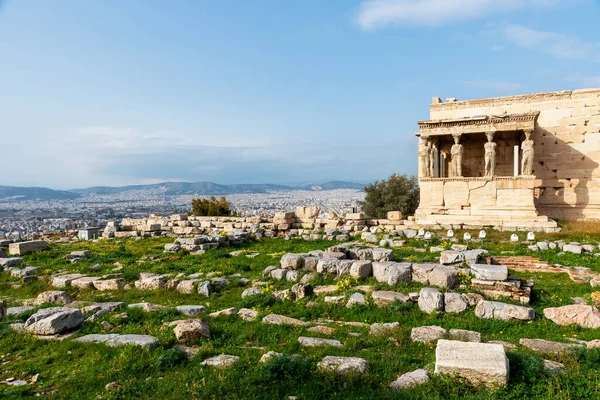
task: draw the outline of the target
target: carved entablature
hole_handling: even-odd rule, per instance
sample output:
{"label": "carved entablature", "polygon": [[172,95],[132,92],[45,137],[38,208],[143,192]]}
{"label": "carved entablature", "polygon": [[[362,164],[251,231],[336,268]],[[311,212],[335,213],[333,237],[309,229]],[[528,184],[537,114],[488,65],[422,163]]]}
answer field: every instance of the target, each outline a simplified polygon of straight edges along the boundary
{"label": "carved entablature", "polygon": [[532,112],[523,114],[489,115],[476,116],[465,118],[446,120],[436,120],[418,121],[420,131],[415,133],[416,136],[425,136],[430,137],[434,136],[451,135],[492,132],[509,131],[533,131],[536,123],[539,112]]}

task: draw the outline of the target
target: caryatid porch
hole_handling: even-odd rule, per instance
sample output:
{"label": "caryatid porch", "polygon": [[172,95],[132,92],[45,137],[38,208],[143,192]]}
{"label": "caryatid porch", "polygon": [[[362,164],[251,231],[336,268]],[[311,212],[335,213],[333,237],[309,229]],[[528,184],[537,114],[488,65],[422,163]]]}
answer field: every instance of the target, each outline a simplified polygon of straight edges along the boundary
{"label": "caryatid porch", "polygon": [[548,230],[557,226],[555,222],[543,216],[539,216],[535,206],[535,191],[539,183],[533,173],[533,136],[538,112],[533,113],[496,116],[480,116],[449,120],[431,120],[419,122],[420,131],[415,133],[419,138],[419,170],[420,204],[416,214],[417,222],[424,225],[455,225],[492,226],[507,229],[521,228],[525,229]]}

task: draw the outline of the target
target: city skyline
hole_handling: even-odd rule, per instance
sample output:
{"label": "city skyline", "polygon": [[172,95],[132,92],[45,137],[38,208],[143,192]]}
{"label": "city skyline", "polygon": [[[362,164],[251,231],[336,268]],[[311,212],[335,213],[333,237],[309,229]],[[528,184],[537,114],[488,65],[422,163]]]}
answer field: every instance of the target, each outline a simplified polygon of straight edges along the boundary
{"label": "city skyline", "polygon": [[598,2],[590,0],[472,0],[456,2],[437,0],[382,0],[285,3],[270,1],[240,4],[232,2],[82,2],[62,0],[22,2],[0,1],[0,49],[5,61],[0,64],[0,99],[4,165],[11,169],[0,185],[37,186],[66,190],[80,187],[137,185],[168,181],[285,184],[337,180],[368,182],[397,173],[416,174],[416,121],[428,118],[428,106],[433,96],[467,99],[599,86],[600,45],[595,40]]}

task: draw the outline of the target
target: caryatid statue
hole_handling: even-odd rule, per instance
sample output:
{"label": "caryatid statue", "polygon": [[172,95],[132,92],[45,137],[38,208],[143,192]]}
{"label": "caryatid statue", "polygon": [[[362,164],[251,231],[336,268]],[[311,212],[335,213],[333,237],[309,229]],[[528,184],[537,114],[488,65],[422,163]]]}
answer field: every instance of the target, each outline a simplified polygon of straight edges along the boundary
{"label": "caryatid statue", "polygon": [[419,154],[420,168],[420,173],[421,177],[425,178],[430,177],[430,170],[429,166],[430,162],[429,163],[430,157],[430,140],[426,137],[421,137],[419,145],[419,151],[418,149]]}
{"label": "caryatid statue", "polygon": [[525,131],[525,140],[521,144],[522,153],[521,170],[521,175],[533,175],[534,148],[534,142],[531,138],[532,131]]}
{"label": "caryatid statue", "polygon": [[488,142],[484,144],[485,156],[484,155],[485,163],[485,176],[495,176],[496,152],[497,143],[493,142],[494,136],[494,132],[487,132],[486,135]]}
{"label": "caryatid statue", "polygon": [[460,135],[453,135],[454,141],[455,144],[451,147],[451,176],[456,177],[462,177],[462,167],[463,147],[460,143]]}
{"label": "caryatid statue", "polygon": [[436,149],[437,145],[434,141],[430,139],[429,142],[429,148],[428,146],[429,152],[429,176],[432,177],[436,177],[435,174],[435,165]]}

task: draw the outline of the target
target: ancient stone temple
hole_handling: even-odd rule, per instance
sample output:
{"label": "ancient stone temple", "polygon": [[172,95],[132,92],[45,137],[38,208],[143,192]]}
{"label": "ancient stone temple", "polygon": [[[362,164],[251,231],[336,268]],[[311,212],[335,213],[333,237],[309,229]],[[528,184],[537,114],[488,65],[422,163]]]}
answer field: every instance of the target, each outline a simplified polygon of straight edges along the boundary
{"label": "ancient stone temple", "polygon": [[552,231],[557,225],[554,219],[573,220],[588,218],[600,219],[600,92],[599,88],[512,96],[466,101],[433,99],[430,109],[430,119],[419,123],[418,138],[420,204],[416,214],[417,222],[424,225],[444,225],[490,226],[502,229],[520,229]]}

